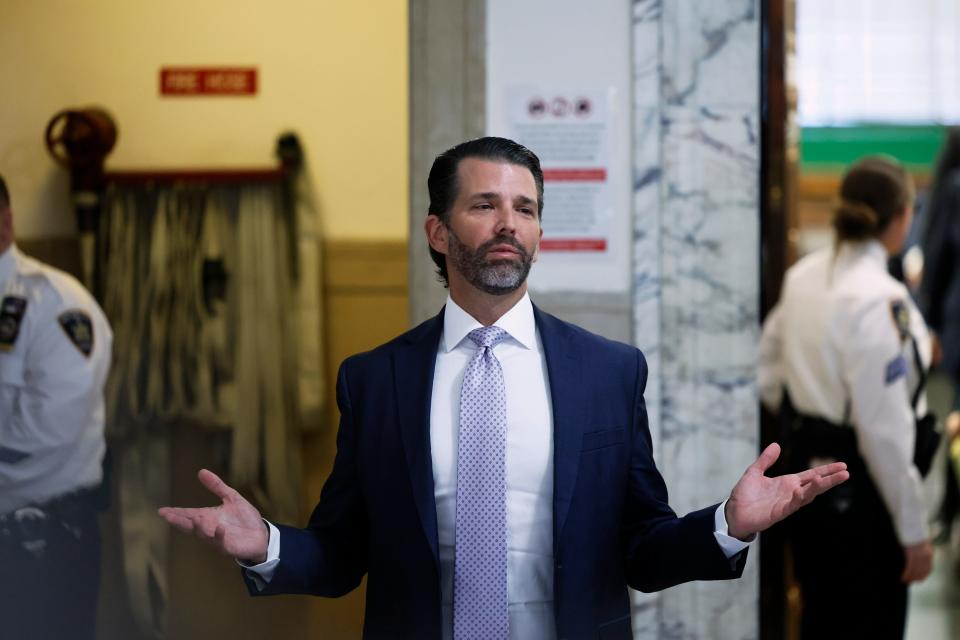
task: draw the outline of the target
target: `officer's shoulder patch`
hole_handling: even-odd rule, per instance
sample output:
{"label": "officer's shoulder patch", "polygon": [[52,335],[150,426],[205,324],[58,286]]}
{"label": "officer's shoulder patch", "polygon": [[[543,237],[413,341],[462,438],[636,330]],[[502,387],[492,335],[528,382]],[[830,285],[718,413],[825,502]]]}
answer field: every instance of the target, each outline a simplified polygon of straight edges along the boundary
{"label": "officer's shoulder patch", "polygon": [[909,310],[905,302],[900,299],[894,299],[890,301],[890,308],[893,321],[901,340],[906,340],[910,335],[910,317]]}
{"label": "officer's shoulder patch", "polygon": [[19,296],[8,295],[4,297],[0,303],[0,351],[6,352],[12,350],[14,344],[17,338],[27,306],[27,299]]}
{"label": "officer's shoulder patch", "polygon": [[84,311],[75,309],[62,312],[58,318],[60,324],[71,341],[85,357],[89,357],[93,349],[94,343],[94,335],[93,324],[90,315]]}
{"label": "officer's shoulder patch", "polygon": [[898,355],[886,365],[885,372],[885,385],[888,385],[907,373],[907,363],[903,355]]}

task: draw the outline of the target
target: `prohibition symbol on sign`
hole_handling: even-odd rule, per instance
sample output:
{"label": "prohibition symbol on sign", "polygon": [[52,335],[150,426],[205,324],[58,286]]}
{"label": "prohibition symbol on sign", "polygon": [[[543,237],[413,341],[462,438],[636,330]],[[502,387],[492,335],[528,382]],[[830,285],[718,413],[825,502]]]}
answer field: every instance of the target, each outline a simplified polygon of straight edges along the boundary
{"label": "prohibition symbol on sign", "polygon": [[537,97],[530,100],[528,104],[528,112],[531,117],[540,118],[546,114],[547,108],[545,101],[538,97]]}
{"label": "prohibition symbol on sign", "polygon": [[580,117],[588,117],[592,111],[592,103],[587,97],[581,97],[576,99],[574,106],[574,113]]}
{"label": "prohibition symbol on sign", "polygon": [[564,117],[570,112],[570,104],[566,98],[557,96],[551,101],[550,110],[554,117]]}

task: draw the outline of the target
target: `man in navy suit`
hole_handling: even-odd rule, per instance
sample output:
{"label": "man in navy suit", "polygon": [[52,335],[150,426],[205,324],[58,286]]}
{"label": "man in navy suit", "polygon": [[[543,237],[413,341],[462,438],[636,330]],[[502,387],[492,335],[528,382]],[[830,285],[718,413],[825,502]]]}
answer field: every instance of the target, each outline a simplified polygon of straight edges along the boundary
{"label": "man in navy suit", "polygon": [[[668,505],[666,486],[654,463],[643,395],[648,370],[638,349],[599,337],[538,310],[529,300],[526,279],[542,236],[543,180],[538,158],[522,145],[497,137],[464,142],[437,157],[428,181],[431,203],[424,229],[440,277],[450,289],[447,303],[439,315],[384,345],[347,359],[341,366],[336,389],[341,416],[334,467],[305,530],[266,523],[253,506],[209,471],[200,471],[200,481],[223,501],[222,506],[196,509],[162,508],[159,513],[173,525],[211,542],[245,566],[244,577],[252,594],[305,593],[333,597],[351,592],[367,575],[365,638],[630,638],[628,586],[650,592],[688,581],[740,577],[749,540],[849,476],[841,462],[797,474],[770,478],[763,475],[780,454],[774,443],[747,470],[725,502],[678,518]],[[489,408],[462,393],[488,350],[501,379],[494,418],[501,421],[500,455],[487,458],[491,478],[470,479],[470,489],[495,487],[496,507],[484,503],[479,520],[458,499],[458,469],[476,468],[463,449],[464,419]],[[469,518],[472,527],[495,542],[493,554],[473,563],[459,554],[477,534],[463,523]],[[494,327],[500,341],[489,347],[475,341],[484,328]]]}

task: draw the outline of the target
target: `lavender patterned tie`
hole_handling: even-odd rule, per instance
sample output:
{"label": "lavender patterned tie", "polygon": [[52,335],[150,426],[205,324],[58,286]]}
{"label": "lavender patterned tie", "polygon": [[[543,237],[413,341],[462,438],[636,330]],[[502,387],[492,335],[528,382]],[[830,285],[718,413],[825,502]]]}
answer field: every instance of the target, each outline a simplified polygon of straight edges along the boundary
{"label": "lavender patterned tie", "polygon": [[504,380],[501,366],[493,352],[493,346],[509,335],[494,325],[473,330],[467,335],[478,347],[465,372],[461,393],[459,437],[458,442],[454,592],[454,639],[503,640],[508,639],[506,502],[505,479],[506,411]]}

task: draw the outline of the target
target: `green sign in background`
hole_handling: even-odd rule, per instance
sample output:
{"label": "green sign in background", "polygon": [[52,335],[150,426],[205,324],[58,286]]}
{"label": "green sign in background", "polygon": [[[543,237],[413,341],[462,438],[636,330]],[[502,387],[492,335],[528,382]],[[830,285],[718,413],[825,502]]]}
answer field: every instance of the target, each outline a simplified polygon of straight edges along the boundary
{"label": "green sign in background", "polygon": [[801,170],[810,173],[840,173],[853,162],[865,155],[882,153],[894,156],[915,173],[931,173],[947,129],[940,125],[860,125],[839,127],[806,127],[802,129],[800,138]]}

